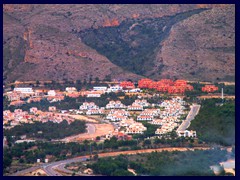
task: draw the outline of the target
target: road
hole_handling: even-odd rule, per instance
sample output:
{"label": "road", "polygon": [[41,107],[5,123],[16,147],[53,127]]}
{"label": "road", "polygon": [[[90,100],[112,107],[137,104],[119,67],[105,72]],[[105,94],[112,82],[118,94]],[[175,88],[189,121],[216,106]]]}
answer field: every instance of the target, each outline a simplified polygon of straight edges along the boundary
{"label": "road", "polygon": [[[40,168],[44,170],[48,176],[62,176],[62,174],[57,171],[56,170],[56,169],[61,171],[65,173],[73,173],[69,170],[65,169],[65,165],[68,164],[75,162],[82,162],[87,160],[88,157],[89,159],[89,155],[87,156],[82,156],[65,160],[58,161],[56,162],[48,163],[34,167],[20,171],[9,176],[20,176],[33,171]],[[150,153],[155,151],[159,152],[166,151],[186,151],[192,149],[201,149],[203,150],[210,149],[210,147],[197,147],[193,148],[175,147],[169,147],[167,148],[150,149],[134,150],[126,151],[114,152],[102,153],[98,154],[99,157],[103,157],[116,156],[122,154],[131,155],[129,154],[146,153]]]}
{"label": "road", "polygon": [[187,120],[184,120],[177,130],[178,131],[183,131],[187,129],[190,125],[191,122],[195,117],[198,113],[200,109],[201,106],[199,105],[195,105],[195,104],[191,106],[191,109],[186,119]]}
{"label": "road", "polygon": [[87,126],[87,130],[88,134],[94,134],[95,132],[95,128],[94,124],[86,124]]}
{"label": "road", "polygon": [[60,140],[56,140],[56,141],[60,141],[69,142],[75,139],[79,138],[79,136],[87,135],[94,134],[96,130],[95,125],[93,124],[88,124],[87,122],[86,126],[87,126],[86,130],[87,128],[87,133],[82,133],[77,135],[71,136],[65,138]]}

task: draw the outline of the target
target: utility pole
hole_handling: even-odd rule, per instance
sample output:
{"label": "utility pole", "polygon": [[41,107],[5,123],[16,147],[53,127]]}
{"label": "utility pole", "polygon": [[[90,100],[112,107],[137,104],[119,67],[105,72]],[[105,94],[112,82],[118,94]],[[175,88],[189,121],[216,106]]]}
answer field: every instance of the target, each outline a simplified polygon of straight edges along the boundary
{"label": "utility pole", "polygon": [[90,142],[90,153],[92,156],[91,144]]}
{"label": "utility pole", "polygon": [[222,89],[222,96],[221,94],[222,98],[222,104],[224,102],[224,98],[223,87]]}

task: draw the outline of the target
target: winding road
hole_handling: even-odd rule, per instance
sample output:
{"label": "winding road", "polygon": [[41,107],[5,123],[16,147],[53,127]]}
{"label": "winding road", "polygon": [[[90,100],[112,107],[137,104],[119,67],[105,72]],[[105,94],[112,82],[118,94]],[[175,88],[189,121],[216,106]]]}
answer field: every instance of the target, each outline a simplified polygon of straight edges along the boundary
{"label": "winding road", "polygon": [[[65,165],[68,164],[75,162],[82,162],[87,160],[88,157],[89,159],[89,155],[85,156],[82,156],[64,160],[48,163],[34,167],[23,170],[10,175],[8,176],[21,176],[27,173],[29,173],[35,170],[40,168],[44,170],[48,176],[63,176],[62,174],[57,171],[58,170],[65,173],[73,173],[72,171],[65,169]],[[114,152],[102,153],[98,154],[99,157],[103,157],[116,156],[122,154],[131,155],[129,154],[146,153],[150,153],[155,151],[159,152],[164,151],[181,151],[194,150],[198,149],[205,150],[210,149],[210,147],[197,147],[193,148],[177,147],[168,147],[166,148],[150,149],[134,150],[126,151]]]}
{"label": "winding road", "polygon": [[96,129],[94,125],[95,124],[90,124],[88,123],[86,124],[87,128],[86,127],[87,131],[88,132],[80,134],[72,136],[70,136],[60,140],[61,141],[68,142],[73,141],[73,140],[78,138],[84,135],[90,135],[95,133]]}

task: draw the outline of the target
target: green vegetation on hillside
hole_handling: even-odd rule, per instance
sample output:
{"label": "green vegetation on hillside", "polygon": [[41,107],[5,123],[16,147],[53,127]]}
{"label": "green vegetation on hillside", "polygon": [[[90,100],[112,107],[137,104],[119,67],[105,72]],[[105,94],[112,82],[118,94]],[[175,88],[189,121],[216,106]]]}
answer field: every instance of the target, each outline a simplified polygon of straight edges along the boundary
{"label": "green vegetation on hillside", "polygon": [[125,157],[120,155],[121,156],[119,156],[115,158],[114,159],[110,157],[102,159],[99,159],[98,162],[91,165],[88,166],[93,169],[95,174],[100,174],[110,176],[133,176],[133,174],[127,170],[128,168],[128,161]]}
{"label": "green vegetation on hillside", "polygon": [[86,130],[86,126],[84,121],[75,121],[70,124],[65,120],[60,123],[54,123],[50,121],[49,121],[45,123],[40,122],[36,122],[32,124],[24,124],[16,126],[8,130],[4,130],[4,135],[7,136],[13,136],[18,137],[24,135],[25,135],[29,138],[37,138],[50,140],[53,139],[60,139],[69,136],[77,134],[84,133]]}
{"label": "green vegetation on hillside", "polygon": [[[149,175],[172,176],[214,176],[213,172],[210,170],[210,166],[217,164],[222,161],[226,160],[227,151],[218,149],[213,150],[203,150],[187,151],[183,152],[177,151],[170,152],[166,151],[160,152],[153,152],[149,154],[142,154],[129,156],[125,156],[121,155],[116,158],[109,157],[104,159],[98,159],[98,161],[88,166],[94,170],[94,173],[98,174],[109,175],[113,175],[117,169],[117,168],[121,169],[126,170],[126,166],[134,169],[137,175]],[[124,176],[125,171],[122,171],[122,172]]]}
{"label": "green vegetation on hillside", "polygon": [[215,143],[225,145],[230,145],[235,144],[235,102],[233,101],[226,102],[221,106],[216,104],[217,102],[221,102],[221,100],[206,100],[202,102],[202,106],[199,113],[191,123],[189,129],[196,130],[199,139],[210,143]]}
{"label": "green vegetation on hillside", "polygon": [[[83,104],[85,102],[94,102],[97,106],[102,107],[106,106],[110,100],[120,100],[123,104],[128,105],[132,104],[137,98],[137,96],[133,96],[129,97],[130,96],[125,96],[124,99],[120,99],[119,97],[124,95],[125,94],[121,92],[117,93],[110,92],[112,93],[106,93],[101,95],[101,97],[86,97],[80,96],[77,98],[65,97],[63,101],[55,102],[50,103],[47,99],[43,99],[39,102],[36,102],[28,103],[18,107],[19,108],[25,111],[30,111],[28,110],[32,107],[36,107],[40,110],[44,111],[48,111],[48,107],[51,106],[56,106],[56,108],[60,110],[73,109],[79,109],[79,106]],[[12,105],[8,107],[9,103],[7,100],[7,98],[5,98],[4,101],[4,110],[10,110],[13,112],[16,107]]]}
{"label": "green vegetation on hillside", "polygon": [[[156,55],[156,49],[159,48],[159,44],[168,36],[172,26],[177,23],[195,14],[197,14],[207,9],[195,9],[187,12],[179,13],[173,16],[166,16],[159,18],[137,19],[128,19],[122,22],[119,26],[115,27],[101,27],[97,29],[92,28],[84,31],[79,32],[79,35],[85,44],[97,50],[101,54],[107,57],[110,61],[126,70],[131,71],[138,74],[142,75],[152,69],[153,64],[153,60]],[[159,65],[159,74],[164,65]]]}

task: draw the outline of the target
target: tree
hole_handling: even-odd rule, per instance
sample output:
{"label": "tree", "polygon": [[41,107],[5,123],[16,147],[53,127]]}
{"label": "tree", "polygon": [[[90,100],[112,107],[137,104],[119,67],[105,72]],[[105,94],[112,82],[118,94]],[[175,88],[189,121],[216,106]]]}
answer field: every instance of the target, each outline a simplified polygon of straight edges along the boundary
{"label": "tree", "polygon": [[15,86],[16,85],[11,85],[11,90],[14,90]]}
{"label": "tree", "polygon": [[40,83],[38,79],[36,82],[36,87],[39,87]]}
{"label": "tree", "polygon": [[95,77],[95,83],[99,83],[100,81],[98,77]]}
{"label": "tree", "polygon": [[98,136],[97,135],[96,140],[100,140],[100,136]]}
{"label": "tree", "polygon": [[151,141],[148,139],[144,141],[144,146],[149,145],[151,145]]}
{"label": "tree", "polygon": [[98,160],[98,154],[96,154],[93,156],[93,160],[96,161]]}
{"label": "tree", "polygon": [[111,76],[112,75],[106,75],[104,79],[106,81],[111,82],[112,81]]}
{"label": "tree", "polygon": [[86,79],[85,78],[83,84],[85,87],[87,83]]}
{"label": "tree", "polygon": [[89,82],[90,85],[92,81],[92,75],[90,75]]}

